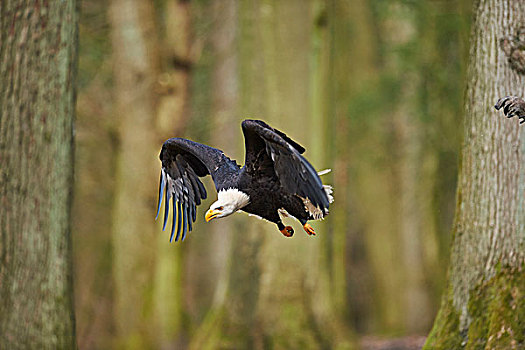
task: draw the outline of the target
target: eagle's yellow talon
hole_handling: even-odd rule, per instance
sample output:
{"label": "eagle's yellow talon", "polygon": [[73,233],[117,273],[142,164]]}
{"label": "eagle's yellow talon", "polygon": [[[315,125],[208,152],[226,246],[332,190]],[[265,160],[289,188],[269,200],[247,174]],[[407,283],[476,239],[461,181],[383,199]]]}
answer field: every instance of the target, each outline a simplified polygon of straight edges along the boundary
{"label": "eagle's yellow talon", "polygon": [[305,231],[308,235],[314,235],[316,234],[313,228],[310,224],[306,223],[303,226],[303,227]]}

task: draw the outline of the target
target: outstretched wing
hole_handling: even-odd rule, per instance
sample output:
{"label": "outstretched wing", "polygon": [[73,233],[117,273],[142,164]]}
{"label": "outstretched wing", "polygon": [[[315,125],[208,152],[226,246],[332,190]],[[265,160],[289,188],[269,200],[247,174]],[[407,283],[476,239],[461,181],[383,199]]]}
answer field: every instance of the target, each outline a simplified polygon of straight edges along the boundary
{"label": "outstretched wing", "polygon": [[519,97],[513,96],[505,96],[507,97],[500,98],[497,103],[494,107],[498,110],[502,108],[504,113],[507,118],[511,118],[517,116],[521,124],[525,123],[525,101]]}
{"label": "outstretched wing", "polygon": [[255,171],[263,167],[259,164],[265,164],[272,166],[283,188],[287,191],[309,200],[315,207],[319,207],[326,215],[329,205],[329,199],[323,187],[323,185],[317,173],[311,164],[301,155],[306,150],[282,132],[271,127],[263,121],[257,120],[246,120],[242,122],[242,127],[245,139],[246,155],[246,162],[245,166],[248,170],[253,169]]}
{"label": "outstretched wing", "polygon": [[164,143],[160,154],[162,165],[159,188],[159,196],[157,218],[159,214],[163,197],[165,201],[165,205],[163,231],[165,229],[169,212],[170,200],[172,200],[173,210],[173,217],[170,242],[174,239],[175,226],[177,222],[177,233],[175,238],[177,242],[182,229],[182,240],[185,240],[186,232],[192,230],[192,224],[196,219],[196,208],[207,195],[206,190],[199,178],[207,175],[211,175],[217,188],[222,188],[228,180],[228,174],[240,171],[235,162],[226,157],[222,151],[205,145],[181,138],[171,138]]}

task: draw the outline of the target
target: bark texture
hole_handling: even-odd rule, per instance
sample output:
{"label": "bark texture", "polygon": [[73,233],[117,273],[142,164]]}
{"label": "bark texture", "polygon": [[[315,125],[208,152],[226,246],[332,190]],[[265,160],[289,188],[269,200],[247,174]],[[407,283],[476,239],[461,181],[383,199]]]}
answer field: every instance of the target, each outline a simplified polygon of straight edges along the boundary
{"label": "bark texture", "polygon": [[73,179],[73,126],[75,111],[78,22],[77,1],[70,0],[59,2],[19,1],[2,1],[0,5],[0,205],[0,310],[0,349],[40,348],[45,349],[75,348],[75,323],[73,310],[70,215]]}
{"label": "bark texture", "polygon": [[448,289],[443,297],[441,308],[426,344],[427,349],[476,348],[516,349],[525,346],[524,300],[525,230],[525,128],[518,128],[518,120],[508,120],[494,110],[493,106],[500,96],[524,94],[525,78],[512,69],[499,45],[499,40],[515,32],[525,21],[525,2],[485,0],[476,2],[474,6],[474,21],[471,36],[470,62],[465,106],[466,110],[465,131],[460,176],[457,194],[456,216],[454,226]]}

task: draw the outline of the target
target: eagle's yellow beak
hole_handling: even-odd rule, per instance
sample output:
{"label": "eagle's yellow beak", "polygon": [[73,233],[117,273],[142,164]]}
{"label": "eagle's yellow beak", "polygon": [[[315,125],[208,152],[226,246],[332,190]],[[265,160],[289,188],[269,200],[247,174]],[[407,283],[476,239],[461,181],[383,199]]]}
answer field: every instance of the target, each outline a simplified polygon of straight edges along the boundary
{"label": "eagle's yellow beak", "polygon": [[206,212],[205,217],[206,222],[208,222],[216,217],[223,212],[220,211],[211,209]]}

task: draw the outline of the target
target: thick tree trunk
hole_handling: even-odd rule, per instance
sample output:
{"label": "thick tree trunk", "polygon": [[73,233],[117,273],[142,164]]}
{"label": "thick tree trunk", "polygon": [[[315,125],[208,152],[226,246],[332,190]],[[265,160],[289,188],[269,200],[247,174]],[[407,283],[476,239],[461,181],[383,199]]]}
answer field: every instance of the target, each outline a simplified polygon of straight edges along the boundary
{"label": "thick tree trunk", "polygon": [[511,94],[524,95],[525,77],[512,69],[499,45],[501,38],[515,34],[525,21],[525,2],[485,0],[476,2],[472,33],[466,105],[465,131],[460,178],[457,193],[457,199],[448,287],[442,299],[442,305],[426,344],[426,349],[478,348],[517,349],[525,346],[525,304],[525,204],[525,128],[518,128],[518,120],[508,120],[495,111],[493,106],[499,97]]}
{"label": "thick tree trunk", "polygon": [[150,347],[156,342],[153,312],[154,258],[156,254],[156,226],[153,225],[155,200],[158,177],[158,146],[154,137],[154,120],[156,113],[156,98],[153,87],[157,77],[157,52],[154,27],[154,11],[152,2],[140,0],[114,0],[110,9],[110,20],[112,24],[112,39],[114,56],[115,104],[115,112],[118,122],[119,147],[118,152],[113,234],[115,293],[115,312],[118,343],[128,348],[141,348]]}
{"label": "thick tree trunk", "polygon": [[73,125],[75,110],[78,21],[77,1],[69,0],[60,2],[18,1],[3,1],[0,5],[0,187],[0,224],[1,236],[0,249],[0,349],[40,348],[75,349],[75,326],[73,309],[70,217],[73,177]]}

